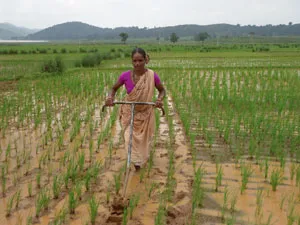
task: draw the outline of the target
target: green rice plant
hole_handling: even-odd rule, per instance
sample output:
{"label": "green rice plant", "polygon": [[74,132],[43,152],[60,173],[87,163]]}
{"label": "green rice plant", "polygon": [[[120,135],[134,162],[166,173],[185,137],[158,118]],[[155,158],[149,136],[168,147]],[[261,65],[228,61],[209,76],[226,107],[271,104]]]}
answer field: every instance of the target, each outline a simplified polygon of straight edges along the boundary
{"label": "green rice plant", "polygon": [[147,177],[151,176],[150,175],[150,172],[152,168],[154,163],[153,159],[154,159],[155,150],[151,150],[153,151],[150,151],[150,155],[148,164],[147,169]]}
{"label": "green rice plant", "polygon": [[132,219],[134,209],[136,208],[140,199],[140,195],[138,194],[134,194],[136,195],[133,195],[130,199],[128,207],[129,218]]}
{"label": "green rice plant", "polygon": [[121,186],[121,179],[122,173],[120,172],[116,175],[117,174],[112,175],[114,176],[115,189],[115,193],[118,194],[119,194],[119,193]]}
{"label": "green rice plant", "polygon": [[123,213],[122,221],[122,225],[127,225],[128,221],[128,211],[127,207],[125,207]]}
{"label": "green rice plant", "polygon": [[278,169],[274,169],[272,172],[270,180],[270,182],[272,186],[272,191],[276,191],[278,185],[282,182],[283,178],[283,176],[282,171]]}
{"label": "green rice plant", "polygon": [[112,160],[113,146],[113,139],[111,138],[110,137],[108,149],[109,157],[109,164],[111,165]]}
{"label": "green rice plant", "polygon": [[224,191],[223,200],[223,204],[221,212],[221,218],[224,223],[225,220],[225,213],[227,209],[228,200],[229,194],[227,186],[226,186]]}
{"label": "green rice plant", "polygon": [[270,214],[267,221],[266,225],[270,225],[272,220],[273,214],[271,212]]}
{"label": "green rice plant", "polygon": [[159,184],[154,182],[152,182],[148,190],[148,198],[150,199],[153,192],[153,191],[159,187]]}
{"label": "green rice plant", "polygon": [[82,182],[77,182],[74,188],[74,190],[76,194],[77,199],[80,201],[82,200]]}
{"label": "green rice plant", "polygon": [[48,205],[50,201],[50,196],[47,189],[42,189],[44,190],[41,190],[38,194],[36,198],[35,206],[36,210],[36,214],[35,214],[37,218],[40,216],[40,212],[44,209],[46,210],[48,209]]}
{"label": "green rice plant", "polygon": [[292,202],[289,207],[288,213],[287,217],[288,225],[293,225],[296,220],[296,216],[294,214],[295,207],[295,203],[293,202]]}
{"label": "green rice plant", "polygon": [[38,171],[36,178],[37,188],[40,189],[41,187],[41,171]]}
{"label": "green rice plant", "polygon": [[217,170],[216,183],[215,193],[216,192],[218,192],[218,187],[222,185],[223,171],[222,166],[219,166]]}
{"label": "green rice plant", "polygon": [[110,200],[111,193],[112,192],[108,191],[106,193],[106,203],[109,204]]}
{"label": "green rice plant", "polygon": [[10,143],[9,143],[6,150],[5,155],[5,162],[8,162],[8,158],[11,157],[11,147]]}
{"label": "green rice plant", "polygon": [[84,133],[80,138],[80,147],[82,148],[84,143],[86,134]]}
{"label": "green rice plant", "polygon": [[32,182],[30,181],[27,186],[28,194],[29,197],[32,197]]}
{"label": "green rice plant", "polygon": [[89,211],[91,224],[94,225],[96,223],[96,219],[98,212],[98,208],[100,204],[100,201],[97,201],[95,198],[95,196],[91,196],[93,197],[89,200]]}
{"label": "green rice plant", "polygon": [[286,199],[287,196],[285,195],[284,194],[281,198],[280,205],[280,209],[283,210],[284,203]]}
{"label": "green rice plant", "polygon": [[161,203],[159,206],[155,219],[155,225],[165,225],[166,223],[166,211],[165,206]]}
{"label": "green rice plant", "polygon": [[63,181],[61,176],[57,175],[55,175],[53,180],[52,189],[54,199],[58,199],[59,196],[61,192]]}
{"label": "green rice plant", "polygon": [[230,206],[230,212],[233,214],[236,210],[236,205],[238,197],[238,195],[237,194],[233,194],[231,195]]}
{"label": "green rice plant", "polygon": [[21,190],[19,190],[15,193],[14,197],[15,196],[16,203],[15,207],[18,208],[19,206],[20,201],[21,197]]}
{"label": "green rice plant", "polygon": [[96,152],[98,153],[100,151],[100,147],[103,140],[103,136],[102,133],[100,133],[97,139],[97,145]]}
{"label": "green rice plant", "polygon": [[264,166],[265,170],[264,171],[264,176],[266,180],[268,176],[269,166],[269,161],[267,157],[265,160],[265,168]]}
{"label": "green rice plant", "polygon": [[92,162],[93,156],[93,140],[94,139],[90,138],[89,143],[89,158],[90,162]]}
{"label": "green rice plant", "polygon": [[252,168],[250,166],[246,166],[245,165],[241,166],[242,181],[241,190],[241,194],[245,193],[244,192],[247,188],[247,186],[249,179],[253,172]]}
{"label": "green rice plant", "polygon": [[2,183],[1,181],[2,193],[3,197],[5,196],[6,190],[6,179],[5,168],[6,167],[2,166],[1,171],[1,179]]}
{"label": "green rice plant", "polygon": [[26,220],[26,225],[32,225],[33,223],[33,219],[31,215],[29,215]]}
{"label": "green rice plant", "polygon": [[75,214],[75,209],[78,203],[78,201],[73,190],[70,190],[69,194],[68,203],[69,213],[71,214]]}
{"label": "green rice plant", "polygon": [[90,172],[87,172],[85,177],[84,180],[86,191],[89,191],[90,189],[90,185],[92,176],[91,176]]}
{"label": "green rice plant", "polygon": [[59,210],[59,212],[55,214],[54,219],[52,223],[54,225],[60,225],[65,224],[66,220],[67,212],[67,210],[64,206],[63,208]]}
{"label": "green rice plant", "polygon": [[293,181],[295,177],[295,174],[297,170],[297,167],[295,163],[294,162],[291,164],[290,171],[290,179]]}
{"label": "green rice plant", "polygon": [[204,176],[205,172],[201,165],[197,170],[194,176],[193,188],[192,193],[192,215],[195,211],[197,207],[202,206],[204,197],[204,191],[202,187],[202,180]]}
{"label": "green rice plant", "polygon": [[260,221],[260,220],[262,217],[262,210],[263,202],[264,198],[263,189],[258,189],[256,195],[256,209],[255,214],[257,219],[258,218],[259,223]]}
{"label": "green rice plant", "polygon": [[298,166],[296,172],[296,186],[300,187],[300,166]]}
{"label": "green rice plant", "polygon": [[11,196],[8,200],[6,207],[6,217],[10,217],[11,215],[12,210],[15,196],[14,194],[13,196]]}

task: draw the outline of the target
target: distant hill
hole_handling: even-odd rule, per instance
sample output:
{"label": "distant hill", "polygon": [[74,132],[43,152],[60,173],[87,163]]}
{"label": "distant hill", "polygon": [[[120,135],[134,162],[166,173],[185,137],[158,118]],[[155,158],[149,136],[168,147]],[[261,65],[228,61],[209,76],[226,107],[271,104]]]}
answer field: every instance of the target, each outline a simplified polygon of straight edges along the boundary
{"label": "distant hill", "polygon": [[20,37],[24,37],[30,34],[38,31],[38,29],[30,29],[23,27],[19,27],[9,23],[0,23],[0,39],[10,39]]}
{"label": "distant hill", "polygon": [[37,40],[76,40],[83,39],[87,40],[120,39],[119,34],[122,32],[128,33],[129,38],[168,38],[173,31],[180,37],[190,37],[195,35],[200,32],[207,32],[211,37],[230,36],[247,36],[251,35],[268,36],[288,36],[286,35],[296,36],[300,35],[300,24],[280,25],[252,26],[251,25],[245,26],[225,24],[201,25],[181,25],[164,27],[152,28],[125,27],[111,28],[102,28],[79,22],[69,22],[57,25],[56,25],[27,36],[26,39]]}

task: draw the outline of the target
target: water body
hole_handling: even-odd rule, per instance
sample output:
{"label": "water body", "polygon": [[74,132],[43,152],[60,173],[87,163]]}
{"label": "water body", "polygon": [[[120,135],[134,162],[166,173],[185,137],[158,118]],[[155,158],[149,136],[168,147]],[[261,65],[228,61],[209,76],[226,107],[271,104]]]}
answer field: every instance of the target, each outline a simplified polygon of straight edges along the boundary
{"label": "water body", "polygon": [[45,43],[49,41],[46,40],[1,40],[0,38],[0,43]]}

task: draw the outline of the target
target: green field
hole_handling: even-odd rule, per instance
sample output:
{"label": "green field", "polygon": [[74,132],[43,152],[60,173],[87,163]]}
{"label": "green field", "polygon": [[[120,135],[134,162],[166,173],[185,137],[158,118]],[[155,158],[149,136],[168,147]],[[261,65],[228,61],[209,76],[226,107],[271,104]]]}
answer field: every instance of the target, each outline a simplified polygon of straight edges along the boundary
{"label": "green field", "polygon": [[[75,43],[60,43],[0,45],[0,149],[1,189],[0,224],[94,224],[121,224],[290,224],[300,224],[300,48],[299,39],[227,39],[205,43],[181,42],[175,44],[142,43],[138,46],[144,48],[150,55],[149,67],[158,73],[167,91],[164,107],[167,115],[161,118],[158,110],[156,114],[157,124],[152,156],[146,167],[132,176],[129,185],[128,203],[123,204],[120,195],[126,158],[118,118],[118,106],[101,112],[107,93],[122,71],[131,69],[130,53],[135,44]],[[64,71],[51,73],[43,71],[58,55]],[[88,62],[99,56],[100,64],[92,67],[83,67],[83,59],[88,56]],[[125,91],[120,91],[116,98],[121,100]]]}

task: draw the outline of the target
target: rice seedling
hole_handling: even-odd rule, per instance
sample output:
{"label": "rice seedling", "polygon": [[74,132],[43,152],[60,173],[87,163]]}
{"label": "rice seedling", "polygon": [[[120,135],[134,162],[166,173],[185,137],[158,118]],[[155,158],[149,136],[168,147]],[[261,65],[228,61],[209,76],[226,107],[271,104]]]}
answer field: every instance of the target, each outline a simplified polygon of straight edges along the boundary
{"label": "rice seedling", "polygon": [[62,177],[58,175],[55,175],[53,181],[52,187],[52,191],[54,199],[58,199],[59,196],[61,192],[63,181],[62,182]]}
{"label": "rice seedling", "polygon": [[223,171],[222,166],[219,166],[217,169],[217,174],[215,183],[216,187],[215,188],[215,192],[218,192],[218,187],[222,185],[222,183]]}
{"label": "rice seedling", "polygon": [[12,210],[15,196],[14,194],[13,196],[11,196],[8,200],[6,207],[6,215],[5,213],[6,217],[10,217],[11,215]]}
{"label": "rice seedling", "polygon": [[154,182],[152,182],[149,189],[148,190],[148,198],[150,199],[153,192],[153,191],[159,187],[159,184]]}
{"label": "rice seedling", "polygon": [[245,193],[244,192],[247,188],[247,186],[249,179],[253,172],[252,168],[250,166],[246,166],[245,165],[241,166],[242,181],[241,190],[241,194]]}
{"label": "rice seedling", "polygon": [[82,182],[77,182],[74,188],[74,190],[76,194],[77,199],[80,201],[82,200]]}
{"label": "rice seedling", "polygon": [[296,186],[300,187],[300,166],[298,166],[296,172]]}
{"label": "rice seedling", "polygon": [[265,161],[265,165],[264,169],[265,167],[264,174],[264,176],[266,180],[268,176],[269,166],[269,161],[267,157],[266,157]]}
{"label": "rice seedling", "polygon": [[278,185],[281,184],[282,180],[283,180],[283,176],[282,171],[281,171],[278,169],[274,169],[272,172],[270,180],[270,182],[272,186],[272,191],[276,191]]}
{"label": "rice seedling", "polygon": [[40,189],[41,187],[41,171],[38,171],[38,172],[36,176],[36,180],[37,188]]}
{"label": "rice seedling", "polygon": [[75,209],[78,203],[78,201],[73,190],[72,189],[69,193],[68,202],[69,213],[71,214],[75,214]]}
{"label": "rice seedling", "polygon": [[59,211],[59,212],[55,214],[52,224],[54,225],[58,225],[65,224],[66,220],[67,213],[67,209],[64,207],[60,210]]}
{"label": "rice seedling", "polygon": [[44,190],[41,190],[38,194],[36,198],[35,206],[36,212],[35,214],[37,218],[39,217],[41,212],[43,209],[47,210],[48,208],[49,203],[50,201],[50,197],[49,193],[47,189],[42,189]]}
{"label": "rice seedling", "polygon": [[33,223],[33,219],[31,215],[29,215],[26,220],[26,225],[32,225]]}
{"label": "rice seedling", "polygon": [[19,206],[20,201],[21,197],[21,190],[19,190],[14,194],[16,203],[15,207],[18,208]]}
{"label": "rice seedling", "polygon": [[93,156],[93,140],[94,139],[90,138],[89,143],[89,161],[92,162]]}
{"label": "rice seedling", "polygon": [[195,211],[195,209],[201,206],[202,206],[204,197],[204,191],[202,187],[201,186],[203,177],[205,173],[205,172],[201,165],[197,170],[194,177],[193,187],[192,194],[192,215]]}
{"label": "rice seedling", "polygon": [[258,189],[256,195],[256,205],[255,216],[258,224],[261,220],[263,215],[261,214],[263,213],[262,210],[263,202],[264,198],[263,189]]}
{"label": "rice seedling", "polygon": [[230,212],[233,214],[236,210],[236,205],[238,197],[238,195],[237,194],[233,194],[231,195],[230,206]]}
{"label": "rice seedling", "polygon": [[2,196],[5,197],[6,189],[6,178],[4,170],[5,172],[5,168],[3,167],[1,168],[2,172],[1,180],[2,182],[1,181],[2,192]]}
{"label": "rice seedling", "polygon": [[89,211],[91,224],[94,225],[96,223],[96,219],[98,212],[98,208],[100,204],[100,203],[101,202],[96,200],[95,196],[91,196],[93,197],[89,200]]}
{"label": "rice seedling", "polygon": [[85,178],[84,177],[84,182],[86,190],[87,191],[91,190],[90,189],[90,185],[91,179],[92,178],[90,173],[88,172],[87,171]]}
{"label": "rice seedling", "polygon": [[137,207],[140,197],[140,195],[138,194],[134,194],[136,195],[133,195],[130,199],[128,207],[127,207],[129,215],[129,218],[132,219],[134,209]]}
{"label": "rice seedling", "polygon": [[128,211],[127,207],[125,207],[123,213],[122,221],[122,225],[127,225],[128,221]]}
{"label": "rice seedling", "polygon": [[223,204],[221,212],[221,218],[224,223],[225,220],[225,213],[227,209],[228,200],[229,194],[227,186],[226,186],[224,191],[223,200]]}
{"label": "rice seedling", "polygon": [[283,208],[287,195],[283,195],[281,198],[280,205],[280,209],[283,210]]}
{"label": "rice seedling", "polygon": [[32,197],[32,182],[30,181],[27,186],[28,194],[29,197]]}
{"label": "rice seedling", "polygon": [[162,204],[160,204],[156,215],[155,218],[155,225],[162,225],[166,224],[166,210],[164,205]]}
{"label": "rice seedling", "polygon": [[116,175],[117,174],[112,175],[114,176],[115,189],[115,193],[118,194],[119,194],[119,193],[121,186],[121,177],[122,173],[120,172]]}
{"label": "rice seedling", "polygon": [[290,177],[291,181],[293,181],[295,177],[295,174],[297,170],[297,167],[295,163],[294,162],[291,164],[290,171]]}

